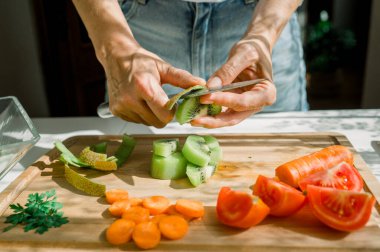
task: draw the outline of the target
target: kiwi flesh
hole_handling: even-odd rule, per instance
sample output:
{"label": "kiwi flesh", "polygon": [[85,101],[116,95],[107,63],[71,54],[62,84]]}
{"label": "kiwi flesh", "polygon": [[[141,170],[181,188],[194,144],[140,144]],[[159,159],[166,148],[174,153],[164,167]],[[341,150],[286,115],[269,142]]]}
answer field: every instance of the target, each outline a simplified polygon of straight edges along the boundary
{"label": "kiwi flesh", "polygon": [[222,107],[218,105],[214,104],[201,104],[200,101],[200,97],[189,97],[191,98],[187,98],[183,99],[182,103],[179,105],[175,115],[176,119],[180,124],[184,124],[200,116],[203,116],[208,115],[213,116],[218,114],[222,111]]}
{"label": "kiwi flesh", "polygon": [[153,154],[156,155],[164,157],[166,157],[170,155],[179,150],[179,139],[177,138],[173,139],[160,139],[153,141]]}
{"label": "kiwi flesh", "polygon": [[174,153],[166,157],[155,155],[153,154],[152,158],[150,174],[154,178],[167,180],[165,179],[178,179],[186,177],[186,171],[187,161],[181,152],[174,152]]}
{"label": "kiwi flesh", "polygon": [[211,165],[207,165],[202,167],[195,165],[191,163],[188,163],[186,169],[186,174],[188,177],[192,185],[196,187],[203,183],[207,182],[208,179],[212,176],[215,171],[215,166]]}

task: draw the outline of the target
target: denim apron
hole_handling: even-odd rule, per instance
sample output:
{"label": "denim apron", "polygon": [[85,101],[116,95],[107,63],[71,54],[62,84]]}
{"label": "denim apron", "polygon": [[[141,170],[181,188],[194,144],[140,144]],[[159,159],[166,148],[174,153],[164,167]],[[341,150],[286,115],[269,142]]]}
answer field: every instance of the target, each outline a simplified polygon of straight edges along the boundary
{"label": "denim apron", "polygon": [[[136,40],[146,49],[156,54],[169,63],[178,68],[184,69],[197,76],[207,79],[226,62],[230,49],[244,34],[251,19],[257,0],[228,0],[217,3],[198,3],[175,0],[125,0],[120,2],[122,10]],[[302,111],[308,109],[306,93],[305,67],[299,26],[296,14],[293,14],[274,47],[272,53],[273,76],[277,91],[277,99],[274,105],[263,108],[265,112],[292,111]],[[169,95],[178,92],[179,88],[164,84],[164,89]]]}

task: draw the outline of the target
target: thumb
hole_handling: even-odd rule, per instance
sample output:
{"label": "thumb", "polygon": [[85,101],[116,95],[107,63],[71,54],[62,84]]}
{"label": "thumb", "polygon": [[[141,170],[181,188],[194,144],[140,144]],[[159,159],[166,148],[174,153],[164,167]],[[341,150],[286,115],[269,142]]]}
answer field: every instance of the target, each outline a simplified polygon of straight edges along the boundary
{"label": "thumb", "polygon": [[213,74],[210,78],[207,83],[208,88],[217,88],[224,85],[232,83],[237,77],[241,72],[249,66],[250,62],[244,60],[244,56],[240,56],[239,54],[235,54],[227,60],[227,62]]}
{"label": "thumb", "polygon": [[192,86],[199,85],[205,86],[207,82],[203,79],[199,77],[197,77],[193,75],[187,71],[182,69],[176,68],[166,63],[162,63],[158,68],[159,73],[160,75],[161,83],[164,84],[171,84],[178,87],[183,88],[187,88]]}

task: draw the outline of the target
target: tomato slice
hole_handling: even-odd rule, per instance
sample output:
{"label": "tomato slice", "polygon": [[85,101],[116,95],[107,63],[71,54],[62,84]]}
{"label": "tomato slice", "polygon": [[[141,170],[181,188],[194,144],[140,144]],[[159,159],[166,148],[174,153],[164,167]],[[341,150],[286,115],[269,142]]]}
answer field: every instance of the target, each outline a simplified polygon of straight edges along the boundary
{"label": "tomato slice", "polygon": [[306,190],[306,186],[310,184],[311,185],[326,187],[330,187],[338,189],[342,189],[356,191],[360,192],[363,188],[363,180],[358,172],[354,166],[346,162],[343,162],[330,169],[317,172],[308,176],[304,178],[299,181],[299,186],[303,191]]}
{"label": "tomato slice", "polygon": [[288,216],[296,212],[303,206],[305,201],[305,197],[302,192],[286,184],[275,179],[265,177],[260,174],[253,188],[253,194],[259,196],[270,209],[270,215],[277,216]]}
{"label": "tomato slice", "polygon": [[258,224],[267,216],[270,210],[268,206],[257,196],[253,196],[245,192],[231,190],[229,187],[222,187],[219,193],[216,209],[217,213],[218,220],[222,223],[229,226],[241,228],[248,228]]}
{"label": "tomato slice", "polygon": [[371,211],[375,203],[375,199],[373,195],[367,193],[336,189],[325,187],[320,187],[312,185],[307,185],[307,197],[313,213],[323,223],[332,228],[343,231],[353,231],[362,228],[368,221],[371,215]]}
{"label": "tomato slice", "polygon": [[222,223],[227,224],[233,223],[237,221],[241,220],[247,215],[251,208],[252,204],[252,200],[251,196],[247,193],[239,191],[235,191],[228,187],[222,187],[219,193],[217,203],[216,209],[218,218]]}

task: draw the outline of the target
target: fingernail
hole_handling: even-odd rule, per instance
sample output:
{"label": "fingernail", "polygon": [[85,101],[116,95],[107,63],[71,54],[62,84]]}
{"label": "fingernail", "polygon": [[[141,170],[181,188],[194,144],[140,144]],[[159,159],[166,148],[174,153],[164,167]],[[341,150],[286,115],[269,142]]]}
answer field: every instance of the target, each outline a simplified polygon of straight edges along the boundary
{"label": "fingernail", "polygon": [[214,76],[216,77],[211,78],[207,85],[209,89],[210,88],[218,88],[222,86],[222,82],[220,78],[218,76]]}
{"label": "fingernail", "polygon": [[213,104],[214,102],[212,100],[212,94],[207,95],[205,96],[200,98],[200,103],[203,104]]}

